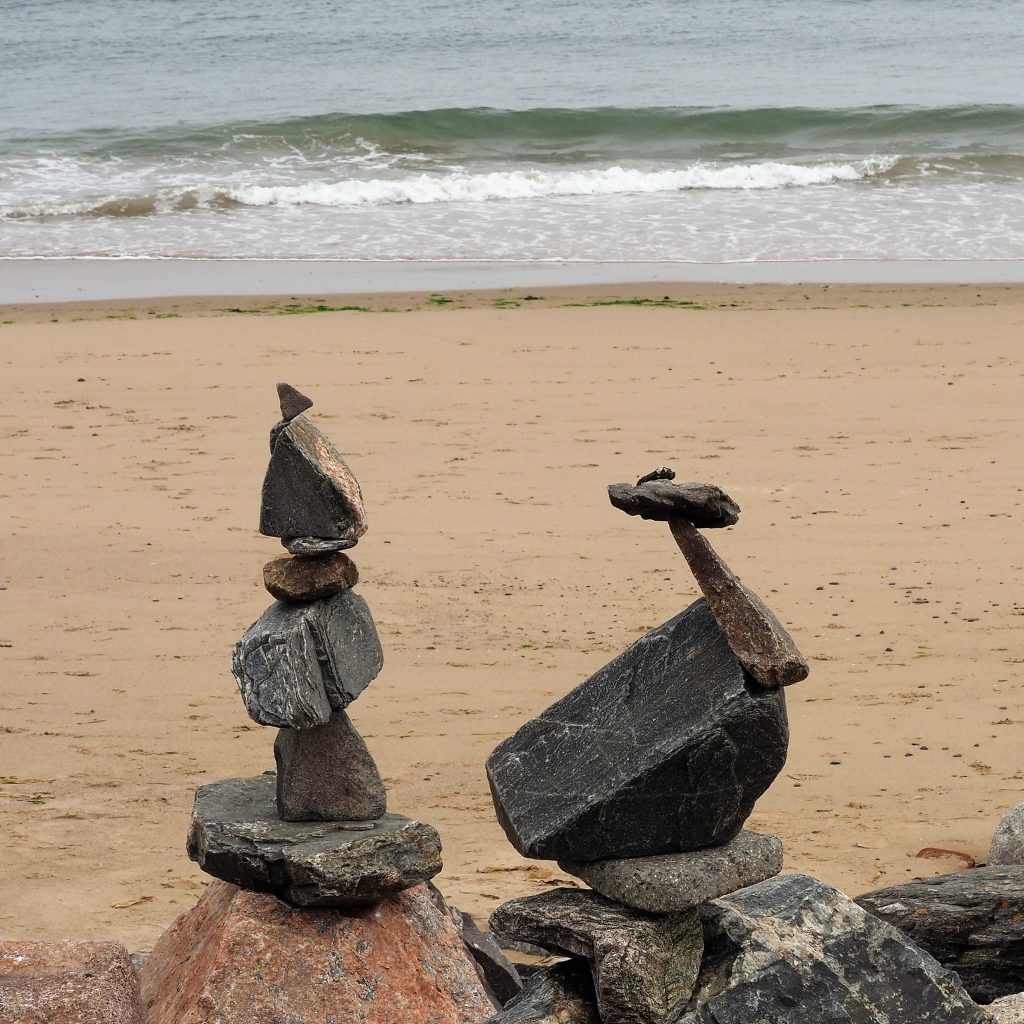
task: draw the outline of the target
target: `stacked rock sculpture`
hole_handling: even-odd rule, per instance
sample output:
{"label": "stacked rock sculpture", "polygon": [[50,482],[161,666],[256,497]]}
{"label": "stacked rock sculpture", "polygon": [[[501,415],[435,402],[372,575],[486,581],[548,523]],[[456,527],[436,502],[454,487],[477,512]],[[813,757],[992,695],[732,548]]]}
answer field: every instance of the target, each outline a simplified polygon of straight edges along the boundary
{"label": "stacked rock sculpture", "polygon": [[696,906],[773,876],[782,869],[783,849],[779,838],[742,829],[756,801],[781,771],[788,749],[788,726],[783,686],[805,679],[809,669],[786,630],[756,596],[739,582],[698,530],[735,525],[740,509],[721,489],[709,484],[674,484],[672,470],[662,467],[636,483],[609,486],[611,503],[632,515],[667,522],[705,596],[679,615],[655,629],[496,748],[486,765],[497,816],[512,844],[525,856],[556,859],[563,870],[584,880],[593,891],[563,888],[503,904],[492,917],[492,926],[500,935],[590,960],[599,1015],[605,1023],[675,1021],[691,997],[701,964],[703,943]]}
{"label": "stacked rock sculpture", "polygon": [[289,555],[272,560],[264,568],[265,587],[278,600],[246,631],[233,650],[232,671],[249,715],[256,723],[279,728],[274,750],[277,770],[253,778],[225,780],[197,789],[187,852],[206,872],[247,889],[271,893],[299,906],[348,906],[372,903],[431,878],[441,869],[439,837],[434,827],[388,811],[385,787],[371,753],[345,711],[381,671],[384,656],[367,603],[353,589],[359,578],[355,563],[345,554],[368,529],[360,486],[342,456],[305,413],[313,403],[290,385],[278,384],[282,419],[270,431],[271,456],[263,486],[259,532],[280,538]]}

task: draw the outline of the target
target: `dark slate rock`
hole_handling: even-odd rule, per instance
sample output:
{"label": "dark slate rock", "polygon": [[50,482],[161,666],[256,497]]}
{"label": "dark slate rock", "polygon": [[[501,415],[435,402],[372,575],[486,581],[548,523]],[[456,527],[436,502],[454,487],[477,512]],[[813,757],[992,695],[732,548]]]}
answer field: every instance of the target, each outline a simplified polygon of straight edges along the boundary
{"label": "dark slate rock", "polygon": [[702,535],[690,523],[675,521],[670,524],[671,531],[732,649],[749,673],[762,685],[768,688],[784,686],[806,679],[810,668],[788,632],[758,596],[742,584]]}
{"label": "dark slate rock", "polygon": [[589,968],[584,961],[573,959],[531,973],[520,994],[511,1000],[500,1013],[488,1019],[483,1024],[602,1024],[599,1017]]}
{"label": "dark slate rock", "polygon": [[515,967],[507,958],[493,935],[480,929],[472,916],[451,906],[449,912],[460,931],[468,952],[474,960],[489,993],[499,1005],[504,1006],[522,990],[522,981]]}
{"label": "dark slate rock", "polygon": [[651,913],[671,913],[680,911],[764,880],[779,873],[783,862],[783,844],[777,837],[744,830],[725,845],[684,853],[666,854],[649,857],[599,861],[590,863],[559,862],[559,867],[567,873],[577,876],[593,889],[611,899]]}
{"label": "dark slate rock", "polygon": [[1024,865],[991,865],[881,889],[861,895],[855,900],[859,905],[904,932],[945,966],[957,972],[974,1000],[981,1003],[1024,990]]}
{"label": "dark slate rock", "polygon": [[282,538],[282,545],[293,555],[298,558],[314,558],[350,549],[359,542],[354,539],[327,539],[306,536]]}
{"label": "dark slate rock", "polygon": [[355,477],[339,452],[311,421],[300,414],[272,435],[272,454],[263,484],[260,527],[261,534],[283,538],[300,537],[317,537],[329,539],[357,539],[368,529],[361,490]]}
{"label": "dark slate rock", "polygon": [[641,638],[626,651],[497,747],[486,763],[496,813],[511,843],[526,857],[574,861],[589,861],[686,851],[727,842],[738,833],[757,800],[781,770],[787,753],[788,729],[783,691],[767,691],[756,685],[736,659],[704,599]]}
{"label": "dark slate rock", "polygon": [[392,813],[371,822],[281,822],[276,812],[274,772],[252,778],[224,780],[197,788],[187,846],[189,857],[209,874],[247,889],[272,894],[297,906],[354,906],[372,903],[431,878],[442,869],[440,837],[432,826]]}
{"label": "dark slate rock", "polygon": [[647,520],[666,521],[682,518],[701,528],[718,528],[734,525],[738,520],[741,509],[727,494],[715,485],[691,482],[679,484],[656,478],[634,486],[624,483],[608,485],[609,499],[616,508]]}
{"label": "dark slate rock", "polygon": [[944,968],[895,929],[867,913],[839,891],[804,874],[779,876],[701,907],[706,952],[692,1001],[676,1024],[821,1024],[838,1021],[847,1024],[983,1024],[982,1010],[971,1001],[956,975]]}
{"label": "dark slate rock", "polygon": [[594,892],[569,888],[562,888],[510,901],[498,907],[491,916],[491,929],[503,936],[533,942],[552,951],[585,958],[591,966],[600,1018],[603,1024],[671,1024],[690,998],[700,965],[703,941],[696,910],[676,915],[651,915],[615,903]]}
{"label": "dark slate rock", "polygon": [[283,421],[289,421],[313,406],[313,401],[293,387],[286,383],[278,383],[276,387]]}
{"label": "dark slate rock", "polygon": [[344,710],[378,674],[383,664],[383,655],[373,620],[365,601],[351,590],[306,604],[275,602],[244,634],[233,650],[232,671],[250,716],[259,724],[304,730],[327,724],[332,709]]}
{"label": "dark slate rock", "polygon": [[369,820],[381,817],[386,812],[386,790],[376,765],[363,739],[355,729],[345,712],[338,709],[324,726],[303,730],[281,729],[274,746],[277,775],[276,795],[278,814],[283,821],[338,820]]}
{"label": "dark slate rock", "polygon": [[1009,864],[1024,865],[1024,803],[1020,803],[1006,812],[994,834],[989,855],[989,864],[1004,865]]}
{"label": "dark slate rock", "polygon": [[338,551],[313,557],[294,557],[282,556],[266,563],[263,570],[265,587],[276,599],[288,602],[306,602],[330,596],[352,588],[358,583],[359,577],[357,566],[349,557]]}

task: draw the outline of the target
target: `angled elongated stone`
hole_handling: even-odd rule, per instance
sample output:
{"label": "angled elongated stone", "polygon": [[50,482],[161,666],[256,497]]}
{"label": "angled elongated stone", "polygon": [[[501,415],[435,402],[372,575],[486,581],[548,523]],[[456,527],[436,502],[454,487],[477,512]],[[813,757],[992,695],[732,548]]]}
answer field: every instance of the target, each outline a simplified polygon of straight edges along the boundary
{"label": "angled elongated stone", "polygon": [[271,457],[263,484],[260,525],[261,534],[283,538],[314,537],[330,539],[357,539],[368,529],[360,486],[340,453],[319,429],[304,416],[299,415],[273,431]]}
{"label": "angled elongated stone", "polygon": [[312,407],[313,401],[289,384],[281,382],[276,385],[282,419],[288,421]]}
{"label": "angled elongated stone", "polygon": [[677,519],[669,521],[671,531],[730,646],[746,669],[764,687],[775,688],[802,681],[809,673],[809,668],[789,633],[759,597],[743,585],[707,541],[690,522]]}
{"label": "angled elongated stone", "polygon": [[639,639],[623,653],[498,746],[487,760],[487,773],[497,815],[512,845],[526,857],[572,861],[592,861],[685,851],[724,843],[733,838],[786,761],[788,727],[783,690],[763,690],[749,677],[730,648],[705,600],[699,600],[684,612]]}
{"label": "angled elongated stone", "polygon": [[378,674],[383,664],[383,655],[373,620],[365,601],[351,590],[306,604],[275,602],[243,635],[234,648],[231,668],[249,715],[260,724],[295,729],[308,729],[327,724],[332,709],[345,709]]}
{"label": "angled elongated stone", "polygon": [[955,974],[945,969],[898,930],[862,910],[839,891],[807,875],[793,874],[774,878],[700,907],[705,939],[704,960],[690,1004],[675,1024],[818,1024],[828,1021],[874,1024],[983,1024],[983,1012],[969,997]]}
{"label": "angled elongated stone", "polygon": [[586,863],[560,862],[559,868],[580,878],[596,891],[613,900],[651,913],[674,913],[762,881],[779,873],[783,862],[783,844],[777,837],[744,830],[727,844],[690,852]]}
{"label": "angled elongated stone", "polygon": [[634,486],[624,483],[608,485],[609,499],[614,506],[632,515],[648,520],[665,521],[682,518],[702,528],[718,528],[734,525],[738,520],[741,509],[727,494],[715,485],[690,482],[677,484],[665,479],[654,479]]}
{"label": "angled elongated stone", "polygon": [[277,770],[276,796],[278,813],[283,821],[338,820],[366,820],[378,818],[385,813],[387,800],[385,787],[375,763],[365,743],[343,710],[335,710],[325,725],[306,730],[281,729],[273,746]]}
{"label": "angled elongated stone", "polygon": [[562,888],[504,903],[491,916],[491,928],[502,936],[535,943],[549,950],[582,957],[590,962],[600,1018],[603,1024],[671,1024],[690,998],[700,965],[704,942],[697,914],[694,910],[675,915],[651,915],[620,905],[593,892]]}
{"label": "angled elongated stone", "polygon": [[442,869],[440,837],[432,826],[392,813],[372,821],[332,822],[282,822],[276,813],[275,772],[251,778],[224,780],[197,788],[187,846],[189,857],[210,875],[251,890],[270,893],[298,906],[356,906],[372,903],[431,878]]}
{"label": "angled elongated stone", "polygon": [[468,953],[476,963],[486,988],[499,1005],[504,1006],[522,990],[523,983],[513,964],[507,958],[493,935],[480,929],[471,915],[452,906],[446,908],[460,931]]}
{"label": "angled elongated stone", "polygon": [[855,899],[861,907],[901,930],[945,966],[957,972],[970,996],[983,1004],[1003,996],[1024,991],[1024,865],[991,865],[912,882],[903,883],[864,894]]}
{"label": "angled elongated stone", "polygon": [[487,1019],[483,1024],[600,1024],[589,964],[579,959],[571,959],[534,972],[527,980],[520,994],[511,999],[500,1013]]}

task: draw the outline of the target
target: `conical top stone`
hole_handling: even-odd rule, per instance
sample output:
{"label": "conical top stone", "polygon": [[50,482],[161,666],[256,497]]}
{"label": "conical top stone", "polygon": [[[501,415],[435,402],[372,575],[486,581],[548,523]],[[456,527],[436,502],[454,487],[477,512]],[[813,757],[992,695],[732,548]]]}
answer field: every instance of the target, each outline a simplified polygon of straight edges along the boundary
{"label": "conical top stone", "polygon": [[277,391],[280,404],[281,413],[283,421],[289,421],[313,406],[312,400],[287,383],[277,383]]}
{"label": "conical top stone", "polygon": [[[339,452],[320,430],[303,415],[299,414],[276,425],[271,434],[271,457],[263,484],[260,525],[261,534],[287,539],[299,537],[356,540],[367,530],[367,522],[359,483]],[[283,414],[300,407],[293,399],[311,404],[308,399],[287,385],[279,385]]]}

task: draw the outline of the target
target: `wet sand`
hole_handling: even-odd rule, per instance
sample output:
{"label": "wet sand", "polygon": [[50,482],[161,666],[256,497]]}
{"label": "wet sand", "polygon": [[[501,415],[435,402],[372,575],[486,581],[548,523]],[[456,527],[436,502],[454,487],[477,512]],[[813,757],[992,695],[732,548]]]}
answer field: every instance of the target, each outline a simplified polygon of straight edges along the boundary
{"label": "wet sand", "polygon": [[[277,380],[288,380],[315,398],[314,418],[349,457],[365,492],[371,528],[354,553],[385,650],[385,670],[350,710],[389,782],[391,808],[436,824],[445,844],[445,870],[437,881],[452,903],[476,914],[560,879],[554,865],[520,859],[495,823],[482,766],[493,745],[640,635],[695,600],[698,592],[665,526],[628,518],[608,505],[604,486],[669,463],[683,479],[716,481],[744,508],[739,525],[711,536],[721,553],[790,628],[812,667],[811,678],[788,691],[792,733],[789,762],[749,823],[784,837],[787,869],[806,870],[853,893],[960,865],[914,857],[922,847],[944,847],[982,860],[1001,811],[1024,798],[1021,500],[1023,286],[744,286],[688,284],[465,293],[134,300],[6,307],[0,316],[5,400],[0,415],[0,501],[7,527],[0,551],[0,824],[8,843],[0,868],[0,935],[114,938],[143,949],[196,898],[206,880],[183,853],[192,791],[198,783],[272,768],[273,732],[248,720],[228,670],[232,643],[270,601],[261,584],[261,565],[283,549],[255,531]],[[325,305],[374,309],[285,315]]]}

